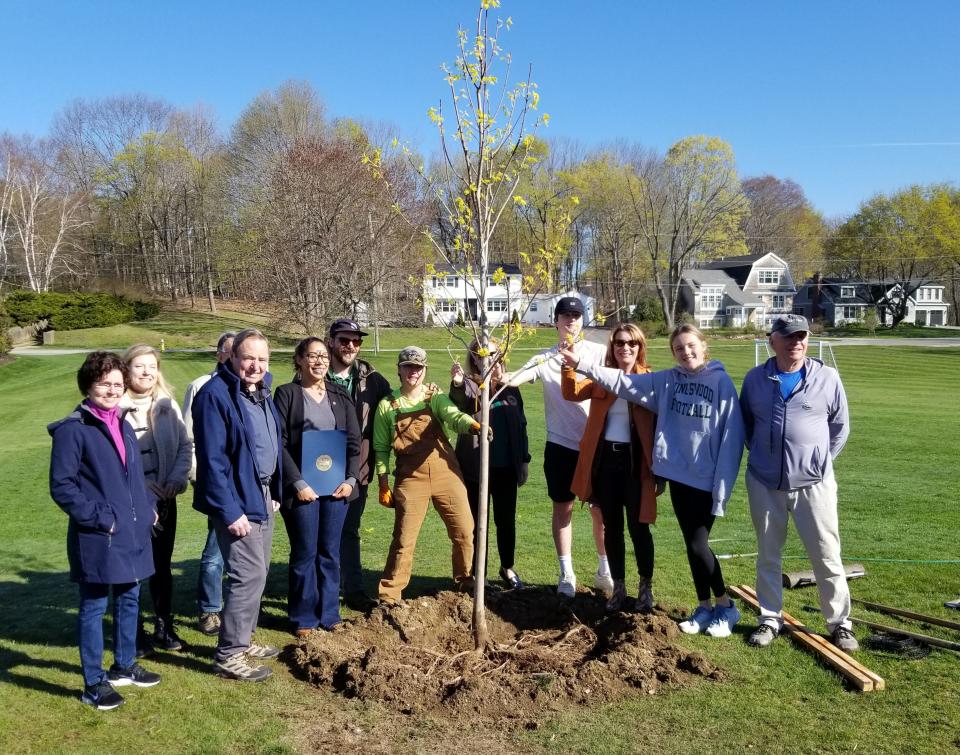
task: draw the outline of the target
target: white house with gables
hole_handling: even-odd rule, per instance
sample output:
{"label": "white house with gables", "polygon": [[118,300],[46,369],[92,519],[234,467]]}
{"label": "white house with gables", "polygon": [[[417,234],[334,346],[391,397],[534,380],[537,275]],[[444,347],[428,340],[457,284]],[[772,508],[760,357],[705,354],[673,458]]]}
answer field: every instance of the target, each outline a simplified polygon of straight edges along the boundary
{"label": "white house with gables", "polygon": [[[545,325],[553,323],[553,311],[558,299],[564,296],[576,296],[584,302],[585,324],[592,323],[596,306],[593,297],[577,292],[525,294],[522,290],[522,273],[516,265],[490,262],[487,272],[485,309],[488,322],[493,326],[505,324],[517,313],[522,323],[528,325]],[[480,274],[473,274],[468,280],[462,269],[457,270],[448,265],[438,265],[423,277],[423,321],[438,324],[454,324],[460,312],[465,320],[478,320],[481,304],[479,300]],[[502,278],[497,273],[501,268],[503,272]]]}
{"label": "white house with gables", "polygon": [[[869,309],[876,309],[880,324],[890,324],[893,318],[888,309],[890,302],[897,300],[904,290],[900,283],[869,281],[846,278],[833,278],[823,277],[818,274],[808,281],[796,298],[795,310],[811,319],[821,319],[827,326],[838,326],[847,323],[862,322]],[[905,323],[927,326],[941,326],[947,324],[949,303],[944,300],[944,284],[918,281],[906,289],[915,288],[907,300]]]}
{"label": "white house with gables", "polygon": [[681,277],[680,298],[682,310],[692,314],[695,323],[701,328],[728,327],[741,327],[751,324],[765,331],[778,315],[792,312],[797,291],[787,262],[773,253],[722,258],[710,261],[699,268],[683,270]]}

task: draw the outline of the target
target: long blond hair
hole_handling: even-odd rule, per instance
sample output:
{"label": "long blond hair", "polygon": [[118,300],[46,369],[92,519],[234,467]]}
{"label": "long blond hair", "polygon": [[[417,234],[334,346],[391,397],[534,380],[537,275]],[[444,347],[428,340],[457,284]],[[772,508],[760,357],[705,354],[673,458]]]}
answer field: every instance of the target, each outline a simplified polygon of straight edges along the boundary
{"label": "long blond hair", "polygon": [[643,331],[636,325],[632,323],[620,323],[611,331],[608,341],[605,362],[606,366],[615,368],[619,366],[614,353],[614,341],[618,333],[623,332],[628,333],[631,340],[638,341],[639,345],[637,359],[633,368],[633,373],[642,373],[648,371],[646,359],[647,351],[647,343]]}
{"label": "long blond hair", "polygon": [[128,368],[132,361],[138,357],[150,354],[155,357],[157,364],[157,378],[152,391],[151,395],[154,400],[161,397],[168,398],[173,398],[173,388],[165,379],[160,368],[160,353],[153,347],[147,344],[136,344],[129,347],[124,353],[122,358]]}
{"label": "long blond hair", "polygon": [[710,358],[709,344],[701,330],[691,323],[683,323],[676,326],[670,335],[669,344],[671,355],[673,355],[673,346],[675,339],[684,334],[690,334],[696,337],[703,344],[704,350],[704,363],[708,362]]}

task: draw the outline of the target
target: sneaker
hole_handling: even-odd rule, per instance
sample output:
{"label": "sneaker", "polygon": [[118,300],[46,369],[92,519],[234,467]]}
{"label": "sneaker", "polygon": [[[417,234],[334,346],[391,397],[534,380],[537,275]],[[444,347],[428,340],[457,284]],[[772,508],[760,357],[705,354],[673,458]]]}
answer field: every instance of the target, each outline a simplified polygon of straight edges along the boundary
{"label": "sneaker", "polygon": [[835,628],[831,634],[831,641],[836,647],[845,652],[849,653],[856,652],[859,648],[859,644],[855,636],[851,630],[841,625]]}
{"label": "sneaker", "polygon": [[712,608],[706,608],[702,606],[698,606],[690,617],[678,624],[679,629],[684,633],[689,634],[697,634],[703,632],[712,621],[714,613]]}
{"label": "sneaker", "polygon": [[81,703],[94,707],[96,710],[105,711],[112,710],[117,708],[124,704],[125,700],[107,681],[103,681],[91,686],[85,687],[81,697]]}
{"label": "sneaker", "polygon": [[765,623],[759,625],[751,634],[748,640],[748,644],[757,647],[767,647],[779,636],[779,630],[773,625]]}
{"label": "sneaker", "polygon": [[576,593],[576,588],[577,582],[576,575],[572,572],[568,573],[561,573],[558,583],[557,590],[557,594],[562,597],[569,598],[573,598]]}
{"label": "sneaker", "polygon": [[522,589],[524,586],[520,578],[512,568],[508,569],[501,567],[499,571],[499,575],[504,585],[508,589]]}
{"label": "sneaker", "polygon": [[640,577],[638,585],[638,596],[635,602],[635,606],[636,610],[642,613],[649,613],[653,611],[654,601],[652,590],[652,583],[650,579],[644,577]]}
{"label": "sneaker", "polygon": [[263,681],[272,675],[271,669],[264,665],[250,665],[244,653],[237,653],[221,661],[216,661],[213,665],[214,671],[220,676],[224,678],[246,681]]}
{"label": "sneaker", "polygon": [[614,580],[611,595],[606,604],[605,610],[610,613],[618,612],[624,609],[627,599],[627,597],[624,580]]}
{"label": "sneaker", "polygon": [[115,687],[119,687],[132,685],[145,688],[152,687],[158,685],[161,680],[161,676],[156,673],[148,671],[135,662],[133,665],[126,669],[115,666],[111,667],[108,673],[108,680],[111,685]]}
{"label": "sneaker", "polygon": [[608,595],[612,595],[614,591],[614,581],[609,571],[602,574],[599,570],[595,573],[594,580],[594,585],[596,589]]}
{"label": "sneaker", "polygon": [[220,614],[213,612],[204,612],[200,614],[197,624],[197,627],[200,632],[206,635],[218,635],[221,624]]}
{"label": "sneaker", "polygon": [[262,660],[276,658],[280,652],[278,648],[268,645],[260,645],[251,643],[247,649],[243,654],[251,658]]}
{"label": "sneaker", "polygon": [[179,651],[183,649],[183,644],[181,640],[174,630],[173,623],[171,618],[162,618],[158,617],[155,622],[155,629],[152,639],[153,647],[168,651]]}
{"label": "sneaker", "polygon": [[309,637],[318,630],[316,627],[301,627],[294,630],[294,636],[298,639],[305,639]]}
{"label": "sneaker", "polygon": [[722,638],[729,637],[732,633],[733,628],[741,618],[741,614],[732,600],[729,606],[715,606],[712,620],[705,630],[706,635],[716,638]]}

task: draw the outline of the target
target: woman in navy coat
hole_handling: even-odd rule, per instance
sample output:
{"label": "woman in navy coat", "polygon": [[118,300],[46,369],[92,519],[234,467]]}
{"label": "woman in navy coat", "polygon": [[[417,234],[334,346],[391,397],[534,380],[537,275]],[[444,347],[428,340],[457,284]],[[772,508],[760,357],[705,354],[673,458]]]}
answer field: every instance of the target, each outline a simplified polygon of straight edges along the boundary
{"label": "woman in navy coat", "polygon": [[[125,389],[127,370],[123,361],[113,353],[99,351],[89,354],[77,374],[78,387],[85,398],[70,415],[47,427],[53,440],[50,468],[50,496],[68,514],[67,549],[71,579],[79,584],[80,600],[78,627],[80,656],[85,688],[81,700],[101,711],[121,706],[123,698],[112,688],[129,685],[144,687],[157,685],[161,678],[135,663],[140,582],[154,574],[150,531],[156,520],[154,500],[147,492],[135,434],[119,413],[119,403]],[[108,671],[103,671],[103,621],[110,591],[113,595],[114,663]]]}

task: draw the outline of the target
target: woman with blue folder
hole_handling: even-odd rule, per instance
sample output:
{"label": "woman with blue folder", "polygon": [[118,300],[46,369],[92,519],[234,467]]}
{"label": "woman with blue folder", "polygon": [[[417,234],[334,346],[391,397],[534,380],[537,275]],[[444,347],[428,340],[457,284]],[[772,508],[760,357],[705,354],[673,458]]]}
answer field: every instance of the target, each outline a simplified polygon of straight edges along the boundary
{"label": "woman with blue folder", "polygon": [[[293,382],[277,388],[274,400],[282,420],[284,498],[281,510],[290,542],[288,613],[295,636],[302,638],[317,628],[330,629],[339,624],[340,539],[349,501],[356,491],[359,471],[360,432],[353,403],[343,388],[325,379],[330,355],[322,338],[308,337],[297,344],[294,355],[295,376]],[[316,485],[326,487],[317,489],[304,478],[309,478]],[[312,458],[304,460],[304,448]],[[336,475],[336,480],[323,478]]]}

